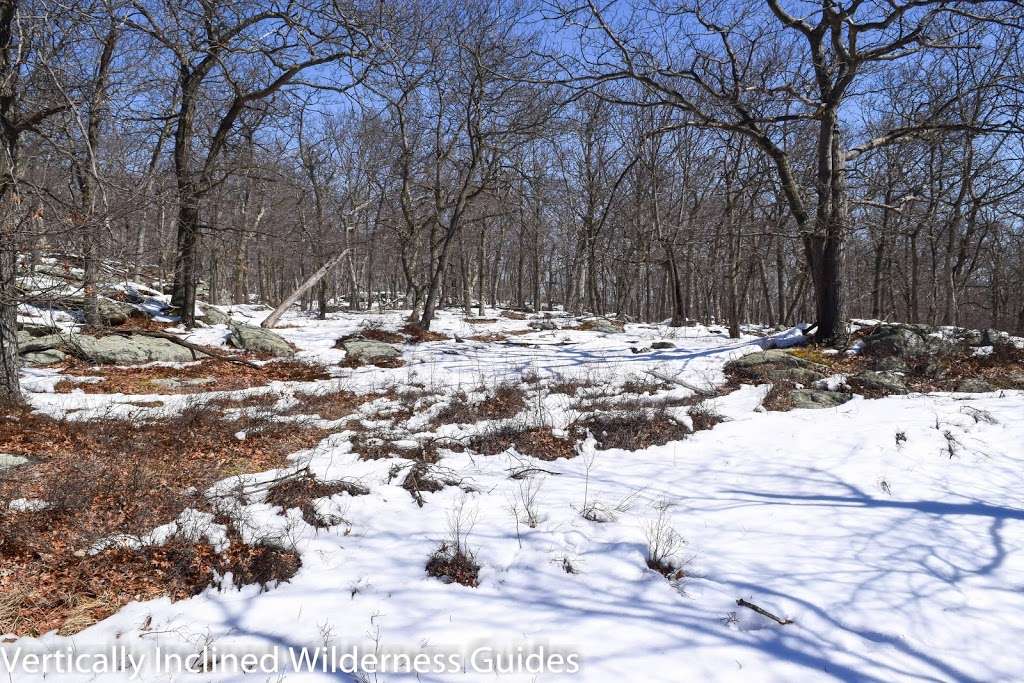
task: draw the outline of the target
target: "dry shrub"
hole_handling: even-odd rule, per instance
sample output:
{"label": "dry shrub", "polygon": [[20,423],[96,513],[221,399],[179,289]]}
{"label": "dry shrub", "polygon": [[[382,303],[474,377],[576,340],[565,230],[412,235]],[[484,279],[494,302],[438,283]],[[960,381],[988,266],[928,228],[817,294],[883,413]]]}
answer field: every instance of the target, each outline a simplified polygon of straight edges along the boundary
{"label": "dry shrub", "polygon": [[[105,552],[92,558],[85,553],[99,541],[119,533],[139,537],[174,519],[187,507],[204,508],[203,491],[225,476],[285,466],[287,454],[316,444],[326,433],[301,424],[274,422],[262,417],[225,420],[217,407],[197,404],[174,416],[149,421],[109,419],[87,421],[63,420],[21,410],[0,419],[0,451],[31,455],[36,463],[0,481],[0,509],[7,509],[9,501],[20,498],[46,502],[47,508],[0,515],[0,594],[28,585],[30,593],[19,613],[23,632],[40,632],[60,627],[68,619],[72,629],[81,615],[82,600],[94,598],[99,601],[90,614],[107,602],[115,609],[135,595],[176,594],[173,587],[164,588],[165,577],[153,572],[172,560],[163,554],[171,550]],[[238,578],[263,576],[261,569],[239,566]],[[251,551],[249,560],[263,563],[268,550]],[[119,586],[112,602],[100,587]],[[247,432],[244,441],[234,435],[239,431]]]}
{"label": "dry shrub", "polygon": [[[54,389],[58,392],[67,393],[77,389],[90,394],[120,393],[131,394],[188,394],[205,392],[238,390],[265,385],[272,381],[312,381],[329,379],[330,376],[324,367],[316,364],[291,360],[272,361],[256,367],[210,358],[178,367],[158,366],[124,367],[108,367],[100,368],[77,362],[65,371],[69,374],[79,376],[100,376],[105,380],[97,383],[80,383],[68,380],[60,381]],[[152,380],[173,379],[183,380],[213,378],[213,383],[192,386],[168,387],[154,384]]]}
{"label": "dry shrub", "polygon": [[440,459],[437,450],[437,443],[433,441],[417,442],[415,446],[398,445],[390,436],[377,433],[372,434],[357,434],[352,439],[352,447],[354,452],[358,453],[361,459],[368,460],[376,460],[396,457],[432,463],[436,463]]}
{"label": "dry shrub", "polygon": [[423,492],[436,492],[442,490],[448,483],[432,476],[429,464],[418,460],[410,467],[402,484],[402,488],[409,492],[419,506],[423,507],[425,501],[422,495]]}
{"label": "dry shrub", "polygon": [[724,418],[710,407],[705,404],[701,403],[691,407],[688,411],[688,414],[691,419],[694,432],[713,429],[714,426],[723,422]]}
{"label": "dry shrub", "polygon": [[400,356],[390,357],[386,357],[382,356],[364,361],[349,354],[345,358],[340,364],[341,367],[350,368],[358,368],[368,366],[393,369],[405,366],[404,360]]}
{"label": "dry shrub", "polygon": [[793,384],[783,381],[778,381],[773,384],[763,400],[762,404],[765,409],[771,411],[785,412],[793,409],[794,405],[791,393],[795,387]]}
{"label": "dry shrub", "polygon": [[673,389],[672,385],[652,377],[646,377],[638,375],[632,375],[623,384],[623,391],[634,394],[657,394],[658,392]]}
{"label": "dry shrub", "polygon": [[576,456],[575,444],[573,440],[557,436],[548,427],[537,427],[527,428],[512,426],[506,426],[476,435],[469,440],[469,448],[484,455],[496,455],[513,447],[521,454],[549,461],[561,458],[571,458]]}
{"label": "dry shrub", "polygon": [[337,340],[335,346],[340,348],[343,342],[347,341],[360,339],[376,341],[391,344],[400,344],[406,341],[405,336],[397,332],[385,330],[378,327],[363,327],[355,333],[345,336]]}
{"label": "dry shrub", "polygon": [[473,402],[469,402],[464,392],[458,392],[452,397],[452,401],[432,420],[435,425],[450,424],[469,424],[482,420],[511,418],[526,408],[525,395],[520,386],[507,382],[503,382],[489,392],[484,399]]}
{"label": "dry shrub", "polygon": [[589,431],[594,436],[598,446],[603,449],[615,448],[632,451],[665,444],[670,442],[684,440],[691,432],[687,426],[671,417],[663,411],[638,409],[627,411],[594,415],[576,423],[577,429]]}
{"label": "dry shrub", "polygon": [[453,582],[470,587],[476,587],[479,583],[478,576],[480,567],[470,554],[447,543],[442,543],[439,549],[431,556],[426,565],[426,571],[428,575],[442,580],[449,583]]}
{"label": "dry shrub", "polygon": [[313,502],[318,499],[325,498],[342,493],[347,493],[352,496],[369,495],[369,489],[355,482],[343,480],[327,481],[319,480],[306,471],[297,476],[290,477],[274,484],[268,491],[266,502],[285,510],[296,508],[300,510],[305,521],[312,526],[318,528],[326,528],[333,525],[329,520],[324,520],[318,515]]}

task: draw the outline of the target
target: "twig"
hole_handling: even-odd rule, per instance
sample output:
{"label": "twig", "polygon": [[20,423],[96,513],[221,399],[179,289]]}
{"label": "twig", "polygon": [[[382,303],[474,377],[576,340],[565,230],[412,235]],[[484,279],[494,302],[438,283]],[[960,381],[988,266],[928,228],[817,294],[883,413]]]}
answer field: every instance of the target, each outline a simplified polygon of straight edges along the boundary
{"label": "twig", "polygon": [[647,370],[645,373],[663,381],[678,385],[693,391],[698,395],[709,398],[716,396],[716,392],[708,389],[703,389],[683,380],[663,375],[654,371]]}
{"label": "twig", "polygon": [[735,603],[739,606],[746,607],[782,625],[786,625],[794,623],[792,619],[783,619],[777,616],[755,604],[747,601],[740,597]]}

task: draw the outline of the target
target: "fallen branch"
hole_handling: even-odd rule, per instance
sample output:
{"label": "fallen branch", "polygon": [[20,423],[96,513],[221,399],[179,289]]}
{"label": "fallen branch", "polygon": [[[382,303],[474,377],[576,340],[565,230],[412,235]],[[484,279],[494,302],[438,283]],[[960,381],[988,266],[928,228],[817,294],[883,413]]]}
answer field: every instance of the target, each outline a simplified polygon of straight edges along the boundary
{"label": "fallen branch", "polygon": [[537,467],[524,467],[522,468],[513,468],[509,470],[511,479],[518,480],[525,478],[528,474],[541,473],[557,476],[561,474],[561,473]]}
{"label": "fallen branch", "polygon": [[352,250],[346,249],[327,260],[324,264],[283,300],[261,324],[262,328],[271,329],[276,325],[282,315],[307,291],[311,288],[347,255]]}
{"label": "fallen branch", "polygon": [[157,331],[141,330],[126,330],[122,331],[118,330],[113,333],[123,336],[139,335],[157,338],[165,339],[183,347],[191,351],[193,355],[193,360],[198,360],[197,353],[201,353],[210,357],[228,362],[247,366],[256,369],[261,369],[261,366],[247,360],[218,352],[181,339],[174,335],[167,333]]}
{"label": "fallen branch", "polygon": [[718,392],[708,389],[703,389],[683,380],[663,375],[654,371],[647,370],[645,373],[663,381],[678,385],[693,391],[698,395],[708,398],[716,396]]}
{"label": "fallen branch", "polygon": [[783,619],[777,616],[755,604],[747,601],[740,597],[736,602],[737,606],[746,607],[761,615],[766,617],[782,625],[786,625],[794,623],[792,619]]}

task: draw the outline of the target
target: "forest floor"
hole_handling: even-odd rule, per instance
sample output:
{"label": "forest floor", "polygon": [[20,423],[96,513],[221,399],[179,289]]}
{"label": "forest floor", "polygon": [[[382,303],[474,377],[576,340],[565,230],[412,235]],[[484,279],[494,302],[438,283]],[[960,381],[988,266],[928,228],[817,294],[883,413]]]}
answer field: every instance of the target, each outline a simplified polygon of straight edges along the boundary
{"label": "forest floor", "polygon": [[[298,349],[294,361],[267,361],[263,371],[225,361],[101,370],[72,364],[23,371],[33,412],[6,416],[0,427],[0,452],[22,452],[35,460],[16,481],[0,479],[0,555],[0,653],[13,681],[45,680],[13,656],[71,651],[101,659],[115,647],[128,652],[115,671],[44,677],[59,681],[484,680],[497,667],[503,680],[659,681],[702,680],[1010,680],[1024,668],[1024,392],[928,393],[853,399],[835,408],[775,412],[761,406],[771,386],[729,383],[723,365],[733,358],[792,340],[796,331],[731,339],[719,328],[627,324],[622,332],[598,331],[582,320],[488,313],[477,319],[442,311],[431,336],[409,330],[400,314],[333,314],[323,321],[291,313],[277,331]],[[378,366],[350,363],[337,341],[355,334],[400,345],[401,357]],[[355,648],[359,655],[426,654],[419,675],[373,672],[372,661],[344,658]],[[224,347],[227,327],[194,330],[190,342]],[[322,656],[321,647],[338,658],[333,672],[291,658]],[[190,675],[159,664],[166,655],[192,657]],[[233,313],[257,323],[268,311],[240,306]],[[269,657],[239,665],[240,652]]]}

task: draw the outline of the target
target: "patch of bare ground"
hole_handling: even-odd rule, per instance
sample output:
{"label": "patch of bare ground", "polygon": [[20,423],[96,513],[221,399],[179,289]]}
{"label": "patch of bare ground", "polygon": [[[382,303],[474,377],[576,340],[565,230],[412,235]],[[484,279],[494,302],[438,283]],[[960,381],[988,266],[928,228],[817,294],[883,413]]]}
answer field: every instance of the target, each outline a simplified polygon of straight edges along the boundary
{"label": "patch of bare ground", "polygon": [[343,493],[355,496],[368,495],[369,489],[355,482],[344,480],[322,481],[307,472],[301,472],[295,476],[289,477],[275,483],[268,491],[266,502],[284,510],[295,508],[300,510],[305,521],[315,528],[327,528],[334,525],[336,520],[326,519],[319,515],[314,505],[315,500]]}
{"label": "patch of bare ground", "polygon": [[[66,393],[76,390],[97,394],[113,393],[136,394],[187,394],[218,391],[231,391],[266,385],[272,381],[311,381],[329,379],[329,375],[324,367],[316,364],[290,360],[273,361],[257,367],[210,358],[180,366],[98,367],[76,362],[64,371],[73,376],[103,377],[103,382],[76,382],[72,380],[62,380],[54,387],[57,392]],[[187,380],[212,380],[199,384],[190,384]],[[164,380],[184,380],[179,384],[162,382]]]}
{"label": "patch of bare ground", "polygon": [[[462,482],[456,478],[453,472],[422,461],[415,461],[411,463],[393,465],[388,478],[389,483],[404,472],[405,476],[400,486],[409,493],[418,506],[423,507],[425,503],[423,492],[438,492],[448,486],[463,486]],[[465,491],[468,487],[463,487]]]}
{"label": "patch of bare ground", "polygon": [[415,344],[426,342],[442,341],[449,340],[450,337],[442,333],[425,329],[415,323],[409,322],[400,329],[407,337],[408,343]]}
{"label": "patch of bare ground", "polygon": [[[0,486],[0,595],[18,595],[16,604],[0,610],[0,631],[32,635],[55,629],[71,634],[112,613],[131,599],[161,596],[186,597],[209,585],[211,577],[230,568],[238,581],[266,576],[265,564],[287,568],[298,563],[279,551],[236,544],[219,560],[206,545],[183,541],[159,548],[112,549],[89,555],[101,540],[120,535],[139,537],[177,518],[185,508],[205,509],[204,490],[226,476],[283,467],[289,454],[317,443],[326,433],[308,426],[247,417],[227,421],[218,408],[199,403],[174,416],[147,421],[111,419],[85,421],[58,419],[20,409],[0,419],[0,451],[31,456],[33,465],[5,471]],[[38,501],[38,505],[10,509],[11,500]],[[247,434],[243,441],[235,436],[240,430]]]}
{"label": "patch of bare ground", "polygon": [[358,394],[343,390],[335,390],[327,392],[310,393],[298,392],[293,396],[297,402],[284,413],[288,415],[316,415],[325,420],[337,420],[349,415],[358,407],[377,398],[371,394]]}
{"label": "patch of bare ground", "polygon": [[508,382],[504,382],[487,391],[485,398],[470,402],[464,392],[457,392],[452,398],[449,404],[433,418],[434,425],[451,424],[469,424],[481,420],[512,418],[526,407],[525,394],[520,386]]}
{"label": "patch of bare ground", "polygon": [[353,356],[349,355],[340,363],[341,367],[350,368],[357,368],[369,366],[392,369],[396,368],[403,367],[405,364],[402,358],[397,356],[393,357],[383,357],[375,358],[365,361],[359,359]]}
{"label": "patch of bare ground", "polygon": [[515,320],[525,320],[529,318],[527,314],[516,311],[510,310],[502,310],[499,315],[503,318]]}
{"label": "patch of bare ground", "polygon": [[792,398],[792,391],[796,388],[793,383],[784,381],[775,381],[772,385],[762,402],[762,406],[768,411],[785,412],[793,409],[795,404]]}
{"label": "patch of bare ground", "polygon": [[428,575],[449,583],[453,582],[469,587],[475,587],[479,585],[478,577],[480,566],[470,554],[447,543],[443,543],[428,561],[425,568]]}
{"label": "patch of bare ground", "polygon": [[497,322],[497,318],[465,318],[464,322],[471,324],[491,324]]}
{"label": "patch of bare ground", "polygon": [[505,426],[478,434],[470,438],[468,445],[469,449],[484,455],[496,455],[513,447],[521,454],[549,461],[561,458],[571,458],[576,456],[575,440],[555,435],[549,427],[529,427]]}
{"label": "patch of bare ground", "polygon": [[689,409],[687,414],[691,418],[692,428],[694,432],[714,429],[712,428],[724,421],[723,416],[717,413],[711,408],[701,403],[693,406]]}
{"label": "patch of bare ground", "polygon": [[406,342],[406,337],[400,333],[375,327],[365,327],[360,329],[355,333],[342,337],[336,341],[336,347],[340,347],[343,342],[352,340],[361,339],[376,341],[391,344],[400,344]]}

